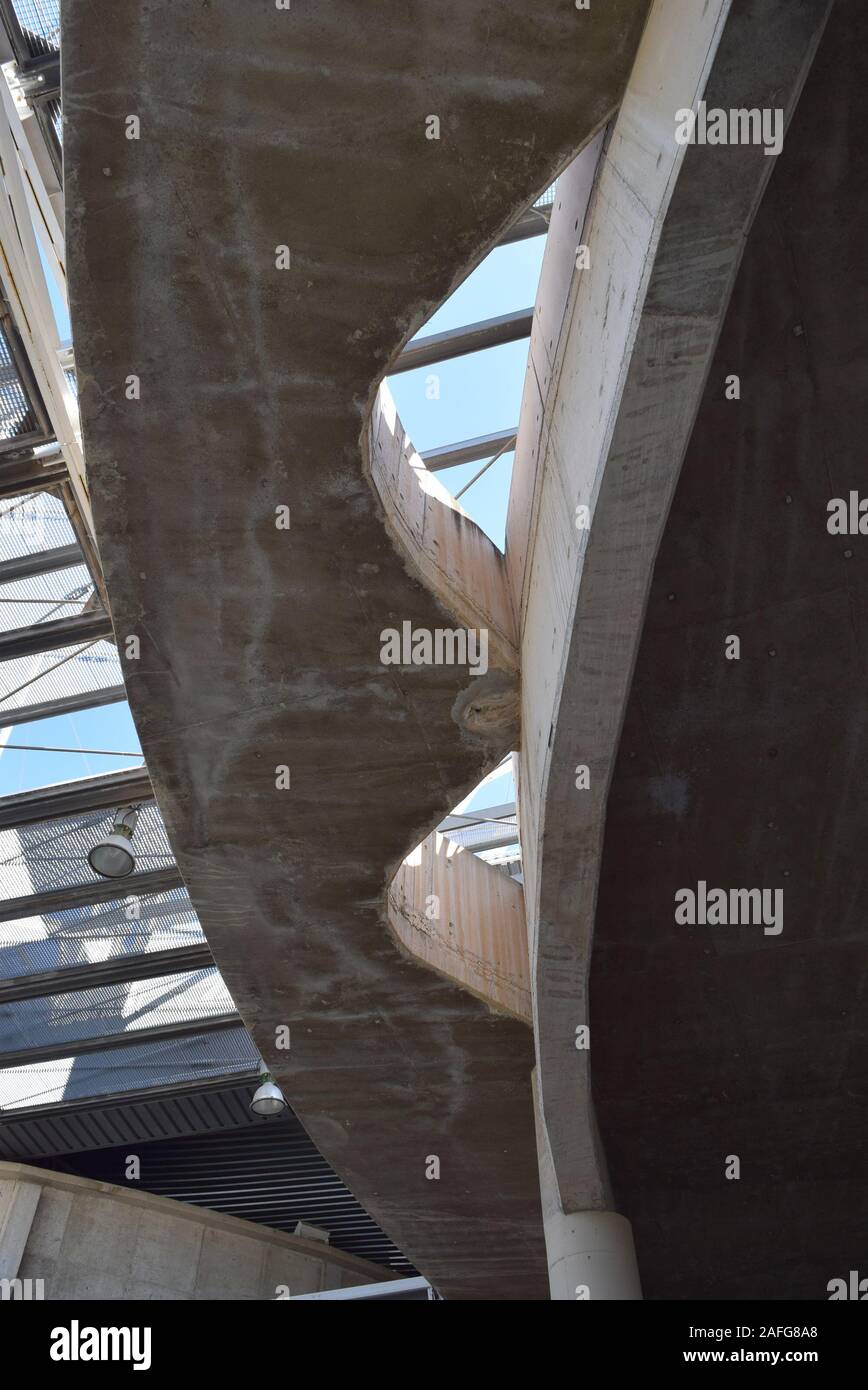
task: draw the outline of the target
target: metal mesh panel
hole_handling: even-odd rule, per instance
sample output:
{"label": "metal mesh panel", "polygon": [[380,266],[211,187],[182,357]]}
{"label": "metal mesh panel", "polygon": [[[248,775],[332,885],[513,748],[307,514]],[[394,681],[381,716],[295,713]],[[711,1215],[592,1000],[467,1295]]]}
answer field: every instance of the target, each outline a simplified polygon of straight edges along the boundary
{"label": "metal mesh panel", "polygon": [[0,664],[0,721],[4,713],[10,715],[30,705],[123,685],[120,662],[114,645],[104,640],[89,646],[73,646],[8,661]]}
{"label": "metal mesh panel", "polygon": [[22,976],[126,957],[202,944],[204,936],[186,890],[180,887],[168,892],[68,909],[0,924],[0,979],[10,980]]}
{"label": "metal mesh panel", "polygon": [[21,28],[27,48],[32,56],[37,56],[58,51],[60,43],[60,0],[13,0],[13,6]]}
{"label": "metal mesh panel", "polygon": [[[476,845],[490,841],[494,835],[508,834],[511,827],[515,829],[515,841],[518,841],[517,815],[513,815],[496,820],[484,820],[471,826],[450,828],[442,832],[450,839],[469,851],[473,851]],[[465,814],[471,815],[476,813],[470,811]]]}
{"label": "metal mesh panel", "polygon": [[12,559],[76,543],[76,536],[60,498],[49,493],[40,492],[21,495],[5,502],[0,507],[0,560]]}
{"label": "metal mesh panel", "polygon": [[80,565],[73,568],[53,571],[0,585],[0,631],[5,632],[28,626],[80,615],[95,586],[86,565]]}
{"label": "metal mesh panel", "polygon": [[216,968],[210,967],[202,970],[127,982],[104,984],[92,989],[21,1000],[0,1006],[0,1053],[44,1046],[62,1045],[95,1038],[110,1037],[144,1028],[169,1025],[234,1013],[233,1001]]}
{"label": "metal mesh panel", "polygon": [[548,208],[553,206],[557,185],[557,180],[549,186],[539,198],[535,200],[533,206],[537,208]]}
{"label": "metal mesh panel", "polygon": [[152,1087],[174,1085],[255,1070],[259,1061],[258,1054],[243,1025],[214,1034],[195,1035],[172,1041],[144,1043],[50,1062],[29,1064],[0,1070],[0,1111],[134,1091]]}
{"label": "metal mesh panel", "polygon": [[[109,832],[112,822],[113,810],[89,812],[0,831],[0,900],[89,883],[103,882],[87,863],[87,853],[102,832]],[[150,871],[171,867],[174,862],[160,813],[154,802],[142,807],[135,833],[134,844],[138,871]],[[129,893],[135,893],[135,874],[123,881]]]}
{"label": "metal mesh panel", "polygon": [[35,438],[42,439],[43,434],[23,385],[12,355],[5,330],[0,325],[0,449],[27,443]]}

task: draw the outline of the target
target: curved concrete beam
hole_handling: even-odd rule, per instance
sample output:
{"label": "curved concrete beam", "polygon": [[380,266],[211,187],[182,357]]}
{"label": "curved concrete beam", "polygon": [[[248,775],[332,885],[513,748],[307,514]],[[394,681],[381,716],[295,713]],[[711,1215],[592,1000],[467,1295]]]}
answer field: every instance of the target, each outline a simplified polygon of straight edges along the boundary
{"label": "curved concrete beam", "polygon": [[519,669],[518,642],[515,614],[507,582],[503,555],[424,464],[402,427],[386,382],[381,384],[369,424],[367,446],[370,475],[385,515],[386,524],[398,551],[406,556],[409,569],[443,604],[453,619],[469,629],[484,629],[488,634],[488,660],[492,666],[504,672],[504,732],[516,725],[517,710],[513,683],[508,677]]}
{"label": "curved concrete beam", "polygon": [[[128,694],[173,848],[214,955],[242,1015],[320,1150],[407,1255],[447,1296],[521,1298],[545,1294],[526,1028],[408,959],[387,931],[385,894],[395,868],[511,742],[501,720],[508,670],[472,678],[454,666],[383,666],[381,632],[406,623],[429,632],[447,624],[443,603],[413,577],[414,556],[399,551],[368,478],[363,434],[380,378],[408,338],[617,106],[646,14],[645,0],[612,0],[589,11],[510,0],[368,6],[327,0],[286,11],[216,0],[206,6],[119,6],[67,0],[63,16],[65,155],[72,317],[94,514],[118,636],[141,638],[141,659],[125,662]],[[291,1055],[275,1052],[278,1027],[291,1025]],[[276,507],[291,508],[291,531],[275,528]],[[276,792],[276,768],[290,767],[291,788]],[[440,1157],[440,1181],[426,1179],[429,1154]],[[140,139],[128,139],[130,113],[140,117]],[[124,389],[131,374],[141,382],[138,400]]]}
{"label": "curved concrete beam", "polygon": [[402,864],[388,891],[389,922],[399,941],[415,958],[484,1000],[494,1009],[509,1014],[531,1025],[532,1019],[527,939],[522,885],[435,830]]}
{"label": "curved concrete beam", "polygon": [[[677,145],[675,112],[704,100],[710,108],[781,108],[789,119],[824,25],[830,0],[756,4],[746,0],[697,6],[686,0],[655,0],[611,141],[605,150],[581,239],[590,249],[590,268],[573,272],[557,345],[531,344],[548,383],[532,446],[516,459],[516,494],[534,495],[528,543],[522,518],[510,519],[514,592],[521,595],[523,737],[520,792],[522,839],[532,963],[540,1100],[563,1212],[610,1206],[611,1195],[591,1105],[589,1051],[575,1048],[576,1027],[587,1023],[587,985],[607,795],[656,552],[750,223],[774,163],[759,146]],[[576,166],[572,207],[556,208],[550,233],[552,254],[570,255],[570,237],[560,235],[559,220],[572,214],[585,172]],[[576,530],[576,508],[589,507],[590,529]],[[577,787],[579,766],[589,768],[590,787]]]}

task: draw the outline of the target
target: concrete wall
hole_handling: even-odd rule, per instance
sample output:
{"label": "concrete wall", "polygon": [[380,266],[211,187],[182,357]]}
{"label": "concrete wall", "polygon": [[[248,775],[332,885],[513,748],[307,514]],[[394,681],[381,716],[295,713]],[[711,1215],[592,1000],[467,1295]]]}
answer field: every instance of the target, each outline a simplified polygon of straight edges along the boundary
{"label": "concrete wall", "polygon": [[381,1268],[308,1240],[298,1239],[235,1218],[138,1191],[14,1163],[0,1162],[0,1279],[43,1280],[45,1300],[274,1300],[280,1286],[288,1286],[290,1296],[380,1281],[389,1275]]}
{"label": "concrete wall", "polygon": [[[530,981],[523,893],[521,884],[435,831],[403,862],[390,887],[388,896],[389,924],[403,946],[419,961],[463,986],[495,1008],[531,1023]],[[430,898],[437,898],[437,916],[428,916]]]}
{"label": "concrete wall", "polygon": [[[576,1026],[588,1023],[587,978],[608,790],[656,553],[748,229],[774,163],[759,146],[679,146],[675,139],[675,112],[704,100],[712,107],[780,108],[789,119],[828,12],[826,0],[757,6],[749,0],[716,0],[702,9],[688,0],[655,0],[617,120],[604,146],[583,225],[582,206],[590,172],[575,165],[553,217],[549,254],[567,259],[581,240],[590,250],[590,269],[572,269],[567,295],[564,275],[546,271],[559,300],[547,339],[539,340],[547,314],[539,314],[530,356],[548,389],[537,401],[530,438],[520,435],[513,496],[533,500],[530,523],[510,516],[508,536],[519,544],[507,552],[513,590],[521,600],[522,736],[519,803],[533,981],[539,1089],[560,1198],[567,1213],[605,1206],[612,1199],[591,1106],[589,1052],[568,1047]],[[576,505],[589,508],[590,529],[576,529]],[[589,787],[577,788],[575,774],[581,764],[590,771]]]}
{"label": "concrete wall", "polygon": [[[387,527],[412,568],[453,618],[470,628],[486,628],[489,634],[489,665],[513,672],[518,668],[517,631],[509,593],[503,555],[423,463],[402,426],[388,384],[381,383],[367,430],[370,474],[383,508]],[[507,704],[510,717],[517,717],[517,693]]]}

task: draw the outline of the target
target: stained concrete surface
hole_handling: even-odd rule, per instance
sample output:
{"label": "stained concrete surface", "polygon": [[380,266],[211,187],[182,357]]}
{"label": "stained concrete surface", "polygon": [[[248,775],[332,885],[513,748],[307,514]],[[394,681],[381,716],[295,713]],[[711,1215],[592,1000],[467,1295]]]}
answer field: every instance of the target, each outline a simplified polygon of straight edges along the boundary
{"label": "stained concrete surface", "polygon": [[[591,266],[561,285],[562,311],[549,304],[550,331],[532,336],[531,356],[536,368],[515,464],[519,486],[510,502],[527,498],[529,472],[534,480],[529,545],[522,546],[522,516],[511,530],[520,547],[506,556],[522,598],[523,735],[520,786],[524,873],[532,958],[539,1094],[559,1201],[565,1214],[610,1206],[612,1199],[591,1107],[590,1082],[594,1052],[565,1045],[588,1018],[587,986],[607,799],[654,562],[749,229],[774,164],[759,145],[679,146],[673,137],[674,113],[703,101],[715,109],[780,107],[785,122],[793,112],[828,15],[830,0],[737,0],[700,9],[683,0],[659,0],[649,18],[621,108],[603,150],[588,209],[581,160],[561,180],[546,257],[570,256],[569,230],[588,244]],[[576,502],[590,505],[590,529],[581,533],[573,523]],[[588,767],[589,785],[577,788],[577,763]]]}
{"label": "stained concrete surface", "polygon": [[45,1300],[199,1301],[273,1300],[294,1295],[381,1281],[385,1273],[381,1268],[316,1241],[294,1237],[242,1220],[145,1192],[20,1164],[0,1162],[0,1278],[42,1281]]}
{"label": "stained concrete surface", "polygon": [[[87,458],[99,542],[118,637],[141,635],[142,659],[125,663],[129,698],[172,845],[215,957],[242,1015],[315,1142],[372,1215],[447,1297],[544,1297],[546,1288],[529,1083],[531,1033],[403,956],[389,936],[382,909],[388,875],[505,748],[459,729],[451,712],[469,683],[456,668],[383,669],[378,634],[404,620],[428,629],[449,624],[433,596],[410,577],[383,528],[358,441],[375,382],[402,344],[617,105],[648,6],[641,0],[612,0],[587,12],[519,0],[371,5],[326,2],[285,12],[220,0],[198,6],[66,2],[63,14],[65,161],[72,316]],[[291,1025],[292,1053],[274,1053],[274,1028]],[[275,530],[275,506],[291,506],[291,532]],[[291,766],[291,791],[275,792],[275,767]],[[128,373],[141,376],[141,401],[124,398]],[[427,1155],[441,1157],[441,1181],[425,1180]],[[429,113],[442,121],[440,142],[423,137]],[[124,138],[128,114],[141,116],[141,139]],[[274,270],[277,246],[290,247],[291,270]]]}
{"label": "stained concrete surface", "polygon": [[[865,537],[827,534],[827,502],[865,487],[864,445],[868,394],[868,221],[866,156],[868,13],[858,0],[837,0],[780,158],[753,227],[660,552],[610,799],[590,987],[594,1095],[619,1208],[633,1220],[644,1293],[649,1298],[826,1299],[828,1281],[864,1264],[868,1225],[868,1035],[868,899],[865,878],[868,618],[868,555]],[[756,927],[674,926],[674,893],[701,879],[712,885],[784,889],[784,930],[777,938]],[[724,400],[724,377],[740,374],[741,401]],[[728,634],[741,636],[741,660],[723,659]],[[741,1156],[741,1179],[725,1180],[726,1155]]]}

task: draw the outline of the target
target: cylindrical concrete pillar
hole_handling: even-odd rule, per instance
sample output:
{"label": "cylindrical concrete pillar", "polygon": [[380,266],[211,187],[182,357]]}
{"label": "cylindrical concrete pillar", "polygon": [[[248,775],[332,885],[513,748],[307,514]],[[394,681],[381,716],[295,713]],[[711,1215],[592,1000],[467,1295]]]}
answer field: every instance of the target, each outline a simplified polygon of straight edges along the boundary
{"label": "cylindrical concrete pillar", "polygon": [[[631,1224],[625,1216],[610,1210],[594,1208],[573,1212],[563,1211],[546,1125],[542,1111],[538,1074],[535,1069],[532,1077],[544,1232],[548,1259],[551,1297],[553,1301],[641,1300],[642,1296]],[[594,1155],[586,1155],[586,1166],[597,1171],[598,1180],[595,1188],[589,1185],[587,1196],[607,1199],[610,1188],[604,1169],[604,1158],[601,1149]],[[594,1120],[590,1116],[591,1129],[595,1133]]]}
{"label": "cylindrical concrete pillar", "polygon": [[548,1257],[552,1300],[641,1300],[642,1296],[631,1225],[627,1218],[613,1211],[589,1211],[576,1213],[548,1212],[543,1221]]}

